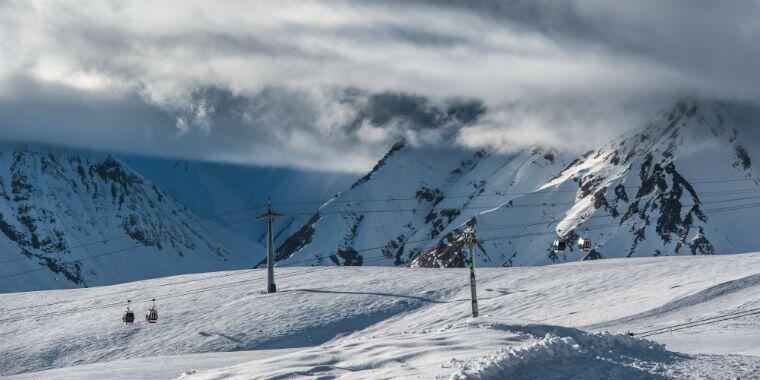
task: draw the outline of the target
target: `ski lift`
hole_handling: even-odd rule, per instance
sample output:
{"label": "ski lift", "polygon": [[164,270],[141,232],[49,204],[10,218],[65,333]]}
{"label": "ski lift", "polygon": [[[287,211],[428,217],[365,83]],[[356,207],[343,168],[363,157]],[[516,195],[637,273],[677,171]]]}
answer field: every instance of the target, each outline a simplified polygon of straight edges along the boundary
{"label": "ski lift", "polygon": [[134,323],[135,317],[134,313],[129,307],[131,300],[128,300],[128,302],[126,310],[123,316],[123,321],[126,325],[130,325]]}
{"label": "ski lift", "polygon": [[554,240],[554,242],[552,246],[552,251],[556,254],[563,252],[566,250],[566,243],[564,238],[562,237],[558,237],[558,238]]}
{"label": "ski lift", "polygon": [[584,252],[589,252],[591,249],[591,243],[590,238],[589,238],[587,233],[577,241],[580,249]]}
{"label": "ski lift", "polygon": [[148,323],[153,324],[157,322],[158,316],[157,309],[156,311],[155,304],[155,299],[156,298],[152,299],[153,304],[152,304],[151,308],[148,309],[148,313],[146,315],[146,319]]}

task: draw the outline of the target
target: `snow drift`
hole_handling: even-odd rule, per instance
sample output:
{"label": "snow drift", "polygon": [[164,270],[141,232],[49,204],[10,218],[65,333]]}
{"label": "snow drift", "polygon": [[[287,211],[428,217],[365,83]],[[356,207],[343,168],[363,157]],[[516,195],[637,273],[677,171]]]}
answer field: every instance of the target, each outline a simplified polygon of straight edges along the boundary
{"label": "snow drift", "polygon": [[505,348],[473,361],[455,362],[460,369],[451,376],[451,380],[474,379],[534,378],[549,379],[558,379],[651,378],[659,372],[664,372],[665,364],[671,364],[687,356],[667,351],[663,345],[651,341],[636,339],[624,334],[596,333],[586,333],[578,330],[564,329],[566,335],[560,336],[549,333],[543,338],[525,346]]}

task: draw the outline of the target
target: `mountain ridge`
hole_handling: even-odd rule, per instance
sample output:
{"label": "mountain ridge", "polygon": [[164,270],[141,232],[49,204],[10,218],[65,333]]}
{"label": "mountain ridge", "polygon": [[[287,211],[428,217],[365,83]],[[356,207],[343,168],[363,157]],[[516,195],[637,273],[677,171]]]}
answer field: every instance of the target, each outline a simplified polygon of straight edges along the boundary
{"label": "mountain ridge", "polygon": [[[577,260],[646,255],[731,253],[751,249],[749,222],[738,225],[722,215],[709,216],[713,204],[735,207],[741,221],[754,220],[751,210],[742,210],[740,202],[755,199],[750,196],[760,189],[752,164],[760,149],[751,137],[751,125],[740,125],[726,105],[716,101],[694,98],[680,101],[658,113],[641,129],[628,132],[599,148],[578,156],[545,148],[522,149],[515,153],[505,154],[451,147],[414,147],[396,144],[370,173],[332,201],[324,204],[290,241],[299,244],[283,244],[277,248],[282,265],[295,264],[449,266],[462,266],[466,263],[456,239],[463,226],[470,222],[488,241],[476,249],[480,265],[538,265]],[[573,243],[588,230],[595,245],[589,254],[581,255],[572,243],[568,252],[556,255],[549,248],[553,235],[563,236]],[[506,232],[505,222],[514,225],[516,221],[530,221],[533,226],[513,226],[523,231],[501,241],[494,231]],[[371,208],[402,209],[390,217]],[[599,226],[588,221],[592,218],[605,220],[608,226]],[[376,197],[380,202],[361,202]],[[726,179],[711,182],[704,178]]]}
{"label": "mountain ridge", "polygon": [[227,237],[221,239],[202,224],[196,215],[113,155],[37,145],[3,143],[0,153],[0,251],[3,255],[0,282],[2,291],[25,290],[65,287],[86,287],[182,273],[233,268],[242,264],[235,248],[236,244]]}

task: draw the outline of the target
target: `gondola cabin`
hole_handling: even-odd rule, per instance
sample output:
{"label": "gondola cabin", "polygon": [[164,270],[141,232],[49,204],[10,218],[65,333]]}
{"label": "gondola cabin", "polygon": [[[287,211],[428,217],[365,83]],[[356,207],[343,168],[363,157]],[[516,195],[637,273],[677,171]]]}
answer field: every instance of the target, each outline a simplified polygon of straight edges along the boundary
{"label": "gondola cabin", "polygon": [[123,317],[123,321],[126,325],[130,325],[134,323],[135,317],[135,316],[134,312],[128,309],[127,309],[124,314]]}
{"label": "gondola cabin", "polygon": [[556,238],[552,246],[552,251],[556,254],[563,252],[565,252],[566,248],[566,243],[564,239],[562,238]]}
{"label": "gondola cabin", "polygon": [[155,305],[155,298],[151,301],[153,302],[146,315],[146,321],[151,324],[157,323],[158,318],[158,314]]}
{"label": "gondola cabin", "polygon": [[149,310],[148,308],[148,312],[146,315],[146,319],[148,323],[157,323],[158,318],[158,314],[156,309],[154,308],[150,308]]}
{"label": "gondola cabin", "polygon": [[129,300],[128,299],[128,304],[122,319],[123,321],[126,325],[130,325],[134,323],[135,317],[134,312],[130,310],[129,305],[131,301]]}
{"label": "gondola cabin", "polygon": [[589,252],[591,249],[591,243],[590,239],[586,236],[579,239],[578,244],[580,249],[585,252]]}

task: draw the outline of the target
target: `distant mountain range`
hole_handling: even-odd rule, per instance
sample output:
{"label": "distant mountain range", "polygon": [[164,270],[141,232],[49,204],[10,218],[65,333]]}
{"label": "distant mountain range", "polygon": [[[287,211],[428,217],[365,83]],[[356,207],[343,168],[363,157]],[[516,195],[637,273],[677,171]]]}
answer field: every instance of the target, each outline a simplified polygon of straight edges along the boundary
{"label": "distant mountain range", "polygon": [[[272,193],[280,200],[329,198],[341,187],[349,183],[353,176],[342,174],[307,173],[296,170],[264,168],[110,155],[101,153],[34,145],[3,143],[0,147],[0,292],[103,285],[177,274],[253,267],[265,257],[263,242],[264,224],[252,222],[252,216],[263,211],[262,205]],[[297,216],[277,221],[279,230],[285,231],[288,223],[296,223]]]}
{"label": "distant mountain range", "polygon": [[[0,143],[0,292],[102,285],[175,274],[263,266],[265,224],[251,221],[271,196],[275,208],[288,214],[275,222],[277,265],[381,265],[455,267],[466,265],[458,236],[465,225],[472,224],[481,240],[476,249],[477,265],[494,266],[538,265],[615,257],[737,253],[758,249],[754,233],[759,222],[760,184],[755,167],[760,157],[759,118],[742,114],[739,108],[705,100],[683,100],[655,115],[648,124],[617,138],[602,147],[580,154],[538,146],[508,154],[448,146],[416,146],[401,139],[363,176],[125,156],[24,144]],[[568,241],[568,251],[556,254],[549,249],[552,241],[560,236]],[[593,249],[581,252],[575,241],[588,234]]]}
{"label": "distant mountain range", "polygon": [[[759,248],[754,233],[759,222],[760,186],[755,165],[760,156],[755,120],[739,120],[727,106],[714,101],[684,100],[658,113],[646,126],[617,138],[602,147],[577,155],[538,146],[509,154],[441,147],[415,147],[402,141],[394,145],[372,171],[314,213],[312,218],[278,247],[277,255],[284,265],[396,265],[453,267],[465,265],[459,234],[467,223],[473,224],[482,242],[476,248],[478,265],[493,266],[538,265],[599,258],[731,253],[751,251]],[[556,254],[550,249],[553,239],[561,237],[567,240],[568,251]],[[580,251],[576,241],[587,234],[593,245],[589,252]]]}

